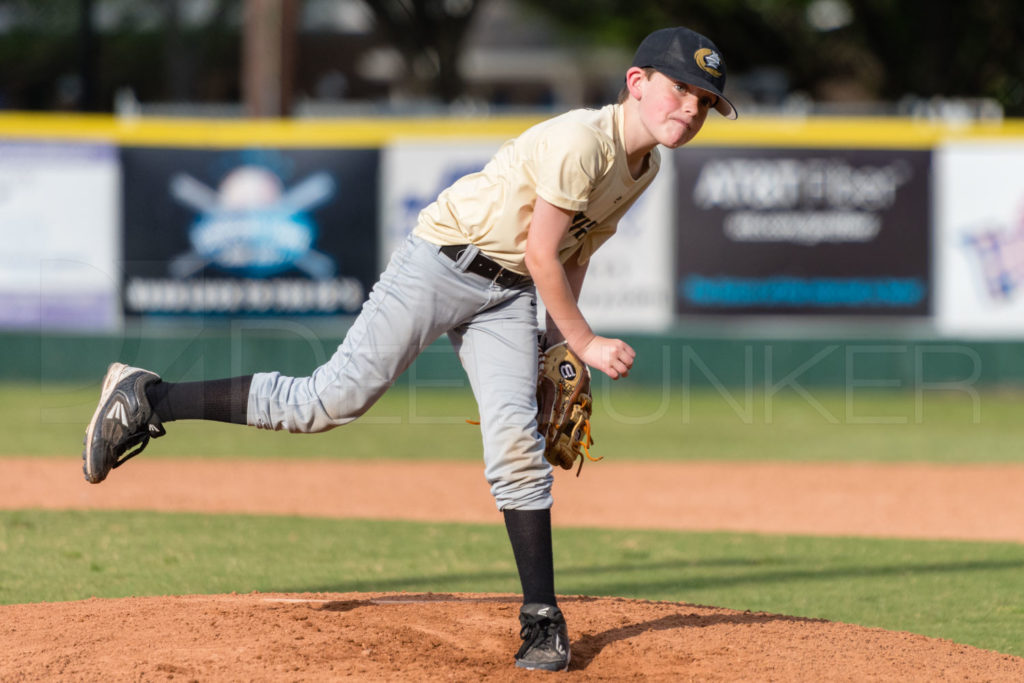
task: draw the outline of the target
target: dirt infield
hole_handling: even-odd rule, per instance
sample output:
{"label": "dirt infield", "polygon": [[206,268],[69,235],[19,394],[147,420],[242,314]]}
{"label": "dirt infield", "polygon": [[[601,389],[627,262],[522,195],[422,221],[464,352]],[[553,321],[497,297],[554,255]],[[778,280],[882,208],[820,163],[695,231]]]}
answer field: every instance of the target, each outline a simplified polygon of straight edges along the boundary
{"label": "dirt infield", "polygon": [[[519,640],[514,626],[519,602],[514,596],[379,594],[197,596],[106,600],[0,607],[0,671],[18,672],[17,680],[190,681],[318,681],[344,679],[379,681],[518,681],[551,675],[516,671],[510,662]],[[740,612],[682,604],[602,598],[566,597],[560,603],[572,626],[573,657],[568,678],[581,680],[734,681],[960,680],[1017,681],[1024,679],[1024,660],[916,635],[769,614]]]}
{"label": "dirt infield", "polygon": [[[514,670],[510,658],[518,645],[516,596],[362,593],[156,597],[0,606],[0,679],[7,680],[431,680],[522,680],[539,675]],[[711,464],[603,464],[586,467],[581,479],[557,473],[555,524],[643,528],[692,529],[1024,541],[1023,466]],[[559,601],[569,620],[574,659],[568,677],[584,680],[887,680],[1024,681],[1024,659],[921,636],[823,621],[675,603],[567,596]],[[456,463],[232,462],[141,460],[115,473],[102,486],[88,486],[70,459],[4,459],[5,476],[0,485],[0,508],[93,509],[141,509],[500,522],[477,465]]]}

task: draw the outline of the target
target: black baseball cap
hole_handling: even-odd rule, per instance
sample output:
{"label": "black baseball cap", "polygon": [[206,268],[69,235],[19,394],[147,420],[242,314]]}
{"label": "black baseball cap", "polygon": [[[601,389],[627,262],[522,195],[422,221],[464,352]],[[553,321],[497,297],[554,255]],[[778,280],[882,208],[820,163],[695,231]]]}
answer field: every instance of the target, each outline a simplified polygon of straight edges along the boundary
{"label": "black baseball cap", "polygon": [[726,70],[724,60],[714,43],[706,37],[685,27],[675,27],[657,30],[648,35],[641,43],[636,52],[632,63],[632,67],[651,67],[671,78],[709,91],[719,97],[714,109],[728,119],[737,119],[736,109],[723,95],[726,77]]}

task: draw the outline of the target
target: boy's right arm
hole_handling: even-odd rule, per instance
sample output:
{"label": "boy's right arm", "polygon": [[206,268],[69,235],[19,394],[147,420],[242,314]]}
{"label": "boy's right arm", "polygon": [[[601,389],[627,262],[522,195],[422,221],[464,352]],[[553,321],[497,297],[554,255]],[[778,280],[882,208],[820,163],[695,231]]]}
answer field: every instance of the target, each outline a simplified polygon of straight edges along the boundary
{"label": "boy's right arm", "polygon": [[635,357],[635,351],[622,340],[598,336],[592,330],[578,307],[577,298],[583,272],[573,271],[579,276],[575,291],[566,270],[558,257],[558,248],[571,223],[572,213],[537,197],[527,239],[525,258],[527,267],[551,319],[567,343],[586,364],[616,379],[627,375]]}
{"label": "boy's right arm", "polygon": [[[563,265],[573,298],[578,302],[589,263],[579,264],[577,254],[570,257]],[[548,347],[566,340],[551,316],[550,312],[546,311],[545,339]]]}

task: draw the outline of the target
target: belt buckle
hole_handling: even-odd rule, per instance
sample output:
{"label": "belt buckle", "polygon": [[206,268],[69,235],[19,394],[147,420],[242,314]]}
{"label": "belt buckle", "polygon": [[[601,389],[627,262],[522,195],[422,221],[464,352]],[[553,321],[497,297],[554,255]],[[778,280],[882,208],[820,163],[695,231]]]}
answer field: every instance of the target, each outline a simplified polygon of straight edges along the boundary
{"label": "belt buckle", "polygon": [[502,275],[505,271],[505,269],[499,265],[497,271],[491,280],[491,285],[498,285],[498,280]]}
{"label": "belt buckle", "polygon": [[[497,272],[490,282],[506,288],[511,288],[520,285],[524,276],[520,274],[500,266]],[[501,284],[496,281],[503,277],[508,278],[507,284]]]}

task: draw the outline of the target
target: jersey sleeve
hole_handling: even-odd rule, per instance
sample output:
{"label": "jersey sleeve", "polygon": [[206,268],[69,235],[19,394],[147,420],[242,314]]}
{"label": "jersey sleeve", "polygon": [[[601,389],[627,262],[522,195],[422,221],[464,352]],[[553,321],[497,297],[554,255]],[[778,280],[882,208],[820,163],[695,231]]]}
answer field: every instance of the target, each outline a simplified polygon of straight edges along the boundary
{"label": "jersey sleeve", "polygon": [[598,180],[607,169],[606,150],[596,131],[577,122],[565,122],[550,128],[538,139],[534,153],[534,163],[537,195],[553,205],[571,211],[581,211],[587,208],[590,193]]}

